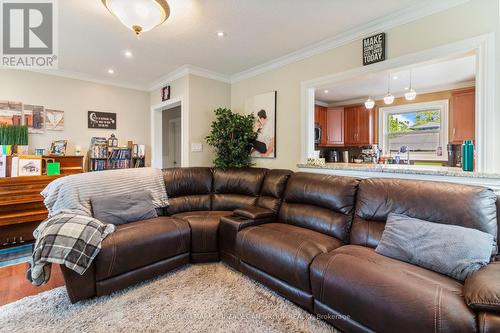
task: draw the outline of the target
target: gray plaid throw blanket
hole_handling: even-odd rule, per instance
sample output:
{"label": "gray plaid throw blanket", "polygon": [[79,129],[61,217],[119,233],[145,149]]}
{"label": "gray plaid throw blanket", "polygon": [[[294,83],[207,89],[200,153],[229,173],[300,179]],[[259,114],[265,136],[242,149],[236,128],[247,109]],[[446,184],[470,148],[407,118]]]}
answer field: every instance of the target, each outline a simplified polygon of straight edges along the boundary
{"label": "gray plaid throw blanket", "polygon": [[33,255],[33,260],[27,273],[27,277],[33,285],[40,285],[45,283],[49,280],[51,271],[51,263],[55,263],[63,265],[79,274],[83,274],[91,264],[101,247],[101,243],[104,238],[115,230],[115,226],[111,224],[106,225],[94,218],[63,211],[59,214],[49,218],[41,223],[34,233],[36,240]]}

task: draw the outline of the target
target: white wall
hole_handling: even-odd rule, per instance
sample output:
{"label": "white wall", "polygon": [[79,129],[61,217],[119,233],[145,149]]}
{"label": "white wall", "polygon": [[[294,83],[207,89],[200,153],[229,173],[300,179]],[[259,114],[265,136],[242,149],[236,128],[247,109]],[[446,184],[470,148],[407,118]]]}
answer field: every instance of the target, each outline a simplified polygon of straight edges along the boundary
{"label": "white wall", "polygon": [[[0,70],[0,100],[9,100],[38,105],[42,105],[48,108],[65,111],[64,131],[47,131],[43,134],[30,134],[29,139],[29,145],[31,153],[37,148],[49,149],[52,141],[62,139],[68,140],[67,155],[74,154],[74,147],[78,145],[82,146],[82,153],[86,154],[92,136],[109,137],[112,132],[118,137],[120,145],[126,145],[128,140],[147,145],[147,163],[149,163],[149,150],[150,146],[149,133],[149,94],[145,92],[84,81],[18,70]],[[87,111],[117,112],[117,130],[87,129]]]}
{"label": "white wall", "polygon": [[[296,169],[296,164],[300,161],[301,133],[301,124],[302,120],[300,115],[301,97],[301,82],[324,76],[342,72],[362,66],[361,49],[361,40],[337,48],[233,84],[231,88],[231,106],[234,111],[243,112],[246,99],[256,94],[273,90],[278,90],[277,139],[277,158],[273,160],[255,159],[257,166]],[[386,31],[387,35],[387,59],[393,58],[496,31],[499,41],[499,0],[472,0],[464,4],[453,8]],[[497,109],[500,105],[500,75],[496,75]],[[500,114],[497,123],[500,129]],[[495,55],[499,60],[500,51]],[[491,138],[499,142],[500,138]],[[500,45],[496,45],[497,50],[500,50]]]}

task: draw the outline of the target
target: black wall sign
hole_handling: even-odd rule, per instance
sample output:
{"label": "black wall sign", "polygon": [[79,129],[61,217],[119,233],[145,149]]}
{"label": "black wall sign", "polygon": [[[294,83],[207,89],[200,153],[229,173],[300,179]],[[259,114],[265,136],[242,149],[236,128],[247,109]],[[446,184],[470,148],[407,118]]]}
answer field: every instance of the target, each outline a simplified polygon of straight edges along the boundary
{"label": "black wall sign", "polygon": [[88,128],[109,129],[116,129],[116,113],[111,113],[91,111],[88,111]]}
{"label": "black wall sign", "polygon": [[363,64],[364,66],[379,62],[384,61],[386,56],[385,33],[382,33],[363,39]]}

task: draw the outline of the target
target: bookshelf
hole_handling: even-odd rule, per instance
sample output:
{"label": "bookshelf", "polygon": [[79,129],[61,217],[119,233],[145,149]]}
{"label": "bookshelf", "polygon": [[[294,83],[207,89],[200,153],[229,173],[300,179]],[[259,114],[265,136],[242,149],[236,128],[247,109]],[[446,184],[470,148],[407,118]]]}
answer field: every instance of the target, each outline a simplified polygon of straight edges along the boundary
{"label": "bookshelf", "polygon": [[128,141],[128,145],[124,147],[112,146],[108,146],[108,139],[93,137],[89,151],[89,171],[98,171],[116,169],[118,169],[145,167],[145,145],[134,144],[132,141]]}

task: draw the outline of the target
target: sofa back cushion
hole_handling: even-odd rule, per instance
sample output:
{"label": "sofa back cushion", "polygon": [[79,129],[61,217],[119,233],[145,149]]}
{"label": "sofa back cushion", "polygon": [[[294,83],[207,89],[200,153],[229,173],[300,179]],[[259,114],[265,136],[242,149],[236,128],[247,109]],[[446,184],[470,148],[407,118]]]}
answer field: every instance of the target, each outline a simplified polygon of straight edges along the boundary
{"label": "sofa back cushion", "polygon": [[481,187],[439,182],[396,179],[382,179],[372,178],[361,181],[357,195],[356,207],[350,239],[351,243],[375,248],[378,244],[382,235],[389,213],[403,214],[415,218],[431,222],[455,225],[479,230],[497,237],[497,225],[496,196],[492,190]]}
{"label": "sofa back cushion", "polygon": [[329,175],[306,173],[295,173],[290,176],[285,191],[284,199],[279,212],[279,220],[288,223],[320,232],[324,234],[338,238],[344,242],[348,242],[349,230],[351,225],[356,193],[359,182],[356,178]]}
{"label": "sofa back cushion", "polygon": [[213,199],[212,210],[233,210],[239,208],[256,204],[267,169],[257,168],[243,168],[239,169],[235,168],[226,170],[218,169],[213,169],[214,184],[213,189]]}
{"label": "sofa back cushion", "polygon": [[211,168],[195,167],[190,168],[177,168],[167,169],[163,171],[169,205],[166,209],[166,214],[170,215],[188,211],[196,211],[211,210],[211,197],[213,178]]}
{"label": "sofa back cushion", "polygon": [[289,170],[274,169],[267,172],[263,182],[261,191],[259,197],[257,201],[257,206],[269,209],[277,213],[279,210],[288,179],[293,172]]}

